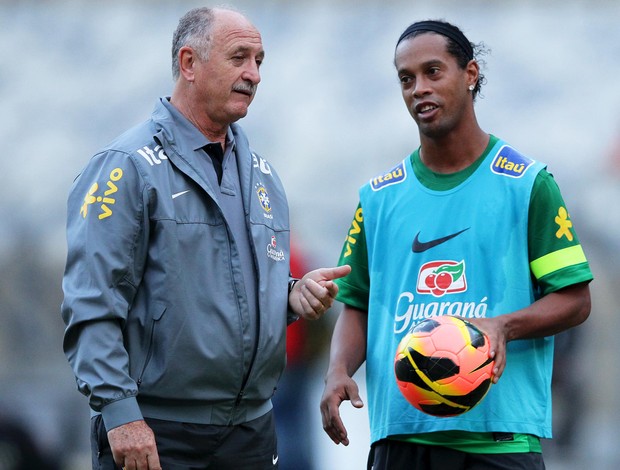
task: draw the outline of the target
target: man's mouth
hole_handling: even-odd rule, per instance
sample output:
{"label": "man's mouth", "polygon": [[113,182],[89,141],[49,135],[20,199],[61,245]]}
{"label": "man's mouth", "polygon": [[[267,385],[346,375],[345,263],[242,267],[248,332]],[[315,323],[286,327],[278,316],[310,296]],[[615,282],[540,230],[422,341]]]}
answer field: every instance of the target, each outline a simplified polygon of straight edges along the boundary
{"label": "man's mouth", "polygon": [[421,115],[427,113],[428,113],[436,109],[438,109],[438,106],[434,104],[422,104],[415,107],[417,113]]}

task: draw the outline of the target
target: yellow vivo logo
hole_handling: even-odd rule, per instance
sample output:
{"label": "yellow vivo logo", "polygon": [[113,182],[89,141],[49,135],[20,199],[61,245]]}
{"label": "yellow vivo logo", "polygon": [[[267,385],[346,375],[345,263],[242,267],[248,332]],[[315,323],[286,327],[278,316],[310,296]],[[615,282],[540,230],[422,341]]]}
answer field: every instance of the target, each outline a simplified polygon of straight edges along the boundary
{"label": "yellow vivo logo", "polygon": [[351,255],[352,251],[351,246],[356,244],[357,240],[357,235],[361,233],[361,225],[360,225],[363,221],[362,209],[363,208],[359,207],[356,212],[346,239],[346,243],[344,255],[345,258]]}
{"label": "yellow vivo logo", "polygon": [[84,202],[80,209],[80,213],[84,219],[88,215],[89,207],[94,204],[99,206],[100,212],[98,215],[98,219],[102,220],[112,215],[111,205],[115,204],[116,200],[111,196],[118,191],[117,182],[122,178],[123,174],[122,169],[116,168],[109,174],[109,179],[106,183],[107,188],[102,194],[98,193],[99,189],[99,184],[96,182],[92,185],[84,198]]}

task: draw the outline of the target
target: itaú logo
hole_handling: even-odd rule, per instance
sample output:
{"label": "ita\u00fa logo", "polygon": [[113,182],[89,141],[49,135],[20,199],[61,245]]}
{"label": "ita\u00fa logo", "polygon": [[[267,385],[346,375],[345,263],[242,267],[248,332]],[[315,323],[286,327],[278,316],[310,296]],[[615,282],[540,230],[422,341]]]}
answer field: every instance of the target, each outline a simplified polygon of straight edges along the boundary
{"label": "ita\u00fa logo", "polygon": [[446,294],[457,293],[463,292],[467,290],[467,284],[465,274],[465,264],[464,260],[459,262],[455,261],[441,260],[443,261],[434,261],[426,263],[420,268],[416,289],[417,293],[424,294],[431,294],[436,297],[441,297]]}
{"label": "ita\u00fa logo", "polygon": [[402,162],[388,172],[382,175],[375,177],[370,180],[370,185],[373,191],[377,191],[385,187],[395,184],[403,182],[406,178],[406,168],[404,162]]}
{"label": "ita\u00fa logo", "polygon": [[520,154],[515,150],[508,146],[502,147],[493,160],[491,164],[491,170],[497,174],[514,178],[519,178],[523,176],[529,167],[533,165],[534,161],[531,159]]}

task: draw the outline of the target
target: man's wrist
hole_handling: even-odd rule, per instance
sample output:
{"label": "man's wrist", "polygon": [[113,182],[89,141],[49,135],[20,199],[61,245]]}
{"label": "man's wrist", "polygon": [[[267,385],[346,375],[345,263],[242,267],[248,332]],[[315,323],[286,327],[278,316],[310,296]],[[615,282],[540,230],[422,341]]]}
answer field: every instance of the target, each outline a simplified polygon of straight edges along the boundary
{"label": "man's wrist", "polygon": [[101,413],[106,429],[109,430],[134,421],[143,420],[143,417],[135,396],[129,396],[129,397],[109,403],[102,408]]}
{"label": "man's wrist", "polygon": [[294,287],[299,281],[300,279],[293,278],[295,279],[291,279],[288,283],[288,294],[290,295]]}
{"label": "man's wrist", "polygon": [[290,295],[293,290],[294,286],[299,282],[299,279],[293,278],[288,281],[288,308],[287,321],[287,325],[291,324],[299,319],[299,315],[295,311],[290,301],[291,299]]}

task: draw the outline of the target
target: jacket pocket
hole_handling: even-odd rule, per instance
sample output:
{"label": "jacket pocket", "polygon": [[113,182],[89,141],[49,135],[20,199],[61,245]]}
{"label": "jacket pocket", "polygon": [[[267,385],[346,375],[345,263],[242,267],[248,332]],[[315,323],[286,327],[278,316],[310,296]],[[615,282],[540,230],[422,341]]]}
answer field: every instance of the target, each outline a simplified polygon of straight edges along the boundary
{"label": "jacket pocket", "polygon": [[155,345],[154,344],[155,330],[158,323],[166,311],[167,307],[165,305],[157,304],[154,310],[154,313],[149,322],[148,328],[146,329],[147,335],[146,345],[147,349],[143,365],[140,369],[140,373],[136,382],[139,388],[142,382],[144,375],[152,356]]}

